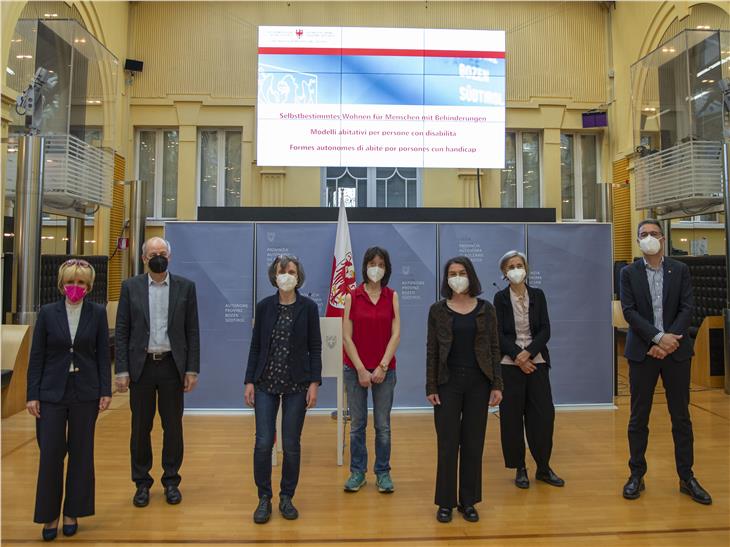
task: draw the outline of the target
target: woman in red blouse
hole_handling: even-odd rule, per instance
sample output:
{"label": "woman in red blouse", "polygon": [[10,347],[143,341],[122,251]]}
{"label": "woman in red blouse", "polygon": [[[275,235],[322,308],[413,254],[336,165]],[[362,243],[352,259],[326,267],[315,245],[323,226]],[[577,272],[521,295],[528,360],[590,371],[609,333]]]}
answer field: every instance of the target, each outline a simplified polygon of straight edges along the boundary
{"label": "woman in red blouse", "polygon": [[351,474],[344,486],[345,491],[356,492],[366,483],[367,458],[366,433],[368,410],[368,387],[372,390],[375,431],[375,464],[376,484],[380,493],[393,493],[394,487],[390,474],[391,433],[390,428],[390,416],[396,379],[396,364],[395,353],[400,340],[400,322],[398,294],[387,286],[391,273],[391,264],[388,252],[381,247],[371,247],[364,253],[362,270],[363,283],[346,298],[343,327],[343,339],[345,351],[345,364],[344,375],[351,420],[350,444],[351,462],[350,466]]}

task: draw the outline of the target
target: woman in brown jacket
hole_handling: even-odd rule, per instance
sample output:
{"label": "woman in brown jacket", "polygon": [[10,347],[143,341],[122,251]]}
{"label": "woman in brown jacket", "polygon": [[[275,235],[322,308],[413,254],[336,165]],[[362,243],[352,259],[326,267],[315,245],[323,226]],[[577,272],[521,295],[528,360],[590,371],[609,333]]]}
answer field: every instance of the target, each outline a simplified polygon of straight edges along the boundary
{"label": "woman in brown jacket", "polygon": [[[443,299],[431,306],[428,317],[426,394],[434,409],[435,426],[437,434],[438,456],[435,502],[439,508],[436,517],[439,522],[450,522],[454,505],[466,520],[474,523],[480,519],[474,505],[481,501],[482,457],[486,431],[488,406],[497,406],[501,402],[503,385],[501,374],[499,342],[495,310],[492,304],[476,297],[481,293],[481,287],[472,263],[466,256],[449,259],[445,265],[441,293]],[[458,500],[457,504],[457,465],[459,461]]]}

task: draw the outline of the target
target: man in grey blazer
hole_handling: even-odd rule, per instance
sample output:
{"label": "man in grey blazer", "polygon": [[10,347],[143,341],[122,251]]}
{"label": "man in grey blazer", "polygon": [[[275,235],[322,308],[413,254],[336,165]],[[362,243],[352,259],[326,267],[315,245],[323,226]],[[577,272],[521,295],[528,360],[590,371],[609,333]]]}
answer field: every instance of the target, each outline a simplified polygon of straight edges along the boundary
{"label": "man in grey blazer", "polygon": [[149,490],[154,481],[149,472],[152,467],[152,450],[150,437],[157,406],[163,427],[162,482],[167,502],[171,504],[180,503],[182,497],[178,487],[181,480],[179,473],[183,458],[183,438],[182,419],[184,407],[184,393],[192,390],[196,385],[200,368],[200,344],[196,289],[193,282],[180,276],[170,274],[167,270],[171,255],[170,244],[162,238],[154,237],[143,244],[142,258],[149,272],[125,280],[122,286],[115,327],[116,383],[118,391],[125,392],[129,387],[132,422],[130,443],[132,479],[138,487],[132,501],[135,506],[143,507],[149,504]]}

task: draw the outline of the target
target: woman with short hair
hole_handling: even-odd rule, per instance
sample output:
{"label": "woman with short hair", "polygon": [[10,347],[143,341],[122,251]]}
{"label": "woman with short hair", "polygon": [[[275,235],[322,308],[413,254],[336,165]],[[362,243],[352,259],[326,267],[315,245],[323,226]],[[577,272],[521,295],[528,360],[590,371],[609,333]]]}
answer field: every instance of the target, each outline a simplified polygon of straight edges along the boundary
{"label": "woman with short hair", "polygon": [[256,432],[254,454],[254,477],[258,490],[259,502],[253,516],[254,523],[261,524],[268,522],[272,511],[272,451],[275,440],[278,409],[282,406],[282,431],[283,459],[279,501],[279,511],[286,520],[295,520],[299,514],[292,502],[299,479],[301,451],[300,442],[306,410],[315,407],[321,378],[321,338],[318,308],[315,302],[298,292],[305,279],[305,273],[299,260],[293,256],[281,255],[274,260],[268,269],[269,281],[278,290],[274,294],[261,300],[256,306],[254,325],[245,377],[245,402],[255,410]]}
{"label": "woman with short hair", "polygon": [[[47,541],[55,539],[63,499],[63,534],[70,537],[78,531],[78,518],[93,515],[95,511],[94,445],[95,424],[99,412],[107,409],[111,400],[111,366],[107,314],[104,306],[87,301],[85,297],[93,288],[96,272],[86,260],[70,258],[59,267],[57,286],[64,298],[41,307],[35,324],[27,377],[27,410],[35,417],[40,456],[34,522],[43,523],[42,538]],[[67,452],[68,458],[64,493],[64,460]]]}
{"label": "woman with short hair", "polygon": [[536,479],[557,487],[564,486],[564,481],[553,472],[550,465],[555,414],[549,377],[550,359],[547,344],[550,337],[550,324],[546,299],[543,290],[527,286],[528,264],[526,256],[521,252],[513,250],[506,253],[499,261],[499,268],[510,286],[494,294],[494,303],[498,321],[502,368],[505,386],[504,396],[500,408],[501,438],[505,467],[516,469],[515,486],[523,489],[530,488],[525,461],[525,433],[533,457],[537,466]]}

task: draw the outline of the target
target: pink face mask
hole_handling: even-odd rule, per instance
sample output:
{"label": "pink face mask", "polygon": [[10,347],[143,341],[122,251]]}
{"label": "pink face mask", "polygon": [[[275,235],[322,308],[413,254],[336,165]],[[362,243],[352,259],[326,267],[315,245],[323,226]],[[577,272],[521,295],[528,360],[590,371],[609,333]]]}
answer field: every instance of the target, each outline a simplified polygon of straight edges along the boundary
{"label": "pink face mask", "polygon": [[73,303],[76,303],[83,299],[87,292],[86,288],[82,286],[76,285],[65,285],[64,290],[65,294],[69,301]]}

